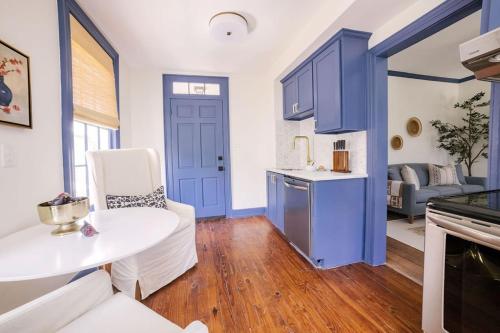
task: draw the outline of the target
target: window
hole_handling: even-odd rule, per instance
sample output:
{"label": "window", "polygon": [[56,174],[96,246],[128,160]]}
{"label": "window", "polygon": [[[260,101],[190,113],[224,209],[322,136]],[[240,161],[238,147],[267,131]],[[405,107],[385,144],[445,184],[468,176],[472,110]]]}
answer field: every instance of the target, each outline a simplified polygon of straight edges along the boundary
{"label": "window", "polygon": [[110,149],[110,139],[112,132],[108,129],[84,123],[75,120],[73,124],[74,136],[74,168],[75,182],[74,191],[76,196],[88,196],[89,194],[88,186],[89,176],[85,153],[89,150],[103,150]]}
{"label": "window", "polygon": [[201,95],[207,95],[220,96],[220,84],[210,83],[183,82],[175,81],[172,84],[172,88],[173,94]]}
{"label": "window", "polygon": [[60,0],[58,3],[60,15],[61,57],[62,97],[62,123],[64,178],[65,191],[77,196],[89,196],[89,175],[86,157],[86,151],[119,148],[119,115],[117,94],[118,88],[118,54],[74,0]]}

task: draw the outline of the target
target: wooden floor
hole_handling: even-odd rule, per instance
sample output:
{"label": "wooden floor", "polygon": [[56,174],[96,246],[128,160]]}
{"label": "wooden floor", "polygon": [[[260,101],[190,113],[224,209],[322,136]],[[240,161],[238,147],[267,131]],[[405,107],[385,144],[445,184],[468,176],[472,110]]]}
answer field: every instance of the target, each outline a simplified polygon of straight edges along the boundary
{"label": "wooden floor", "polygon": [[424,258],[424,253],[412,247],[394,239],[387,237],[387,265],[395,270],[411,279],[421,285],[423,284]]}
{"label": "wooden floor", "polygon": [[308,333],[321,332],[420,332],[422,290],[420,286],[385,266],[374,267],[364,264],[356,264],[325,271],[315,270],[291,248],[263,216],[241,219],[225,219],[205,221],[197,224],[197,247],[199,259],[198,265],[183,276],[146,299],[143,303],[182,327],[194,320],[200,320],[207,324],[211,333],[220,332],[300,332]]}

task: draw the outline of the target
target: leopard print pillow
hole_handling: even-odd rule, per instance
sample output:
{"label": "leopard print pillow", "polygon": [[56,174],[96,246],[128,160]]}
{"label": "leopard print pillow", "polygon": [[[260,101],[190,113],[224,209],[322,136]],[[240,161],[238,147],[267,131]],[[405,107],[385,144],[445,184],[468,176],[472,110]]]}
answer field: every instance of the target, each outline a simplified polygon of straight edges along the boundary
{"label": "leopard print pillow", "polygon": [[131,196],[109,195],[106,196],[106,200],[108,209],[124,208],[137,207],[147,207],[160,208],[167,209],[163,186],[161,186],[150,194],[144,195]]}

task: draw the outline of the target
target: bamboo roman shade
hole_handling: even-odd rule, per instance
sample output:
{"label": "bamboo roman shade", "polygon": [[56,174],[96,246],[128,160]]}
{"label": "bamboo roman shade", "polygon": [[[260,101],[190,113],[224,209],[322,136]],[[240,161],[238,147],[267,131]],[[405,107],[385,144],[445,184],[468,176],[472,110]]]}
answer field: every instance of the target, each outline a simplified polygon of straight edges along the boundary
{"label": "bamboo roman shade", "polygon": [[74,119],[78,121],[112,129],[118,129],[119,123],[115,85],[115,79],[112,59],[104,50],[73,16],[70,16],[71,35],[73,102]]}

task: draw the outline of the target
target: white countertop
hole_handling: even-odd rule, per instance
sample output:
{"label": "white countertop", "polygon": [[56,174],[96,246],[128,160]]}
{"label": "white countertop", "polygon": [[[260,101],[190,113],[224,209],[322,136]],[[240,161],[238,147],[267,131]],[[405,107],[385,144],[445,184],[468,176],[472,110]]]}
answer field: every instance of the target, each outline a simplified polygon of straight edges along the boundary
{"label": "white countertop", "polygon": [[317,171],[295,170],[273,169],[266,169],[268,171],[285,175],[292,177],[313,181],[320,181],[337,180],[348,179],[363,178],[367,178],[368,174],[350,173],[342,173],[327,171]]}

